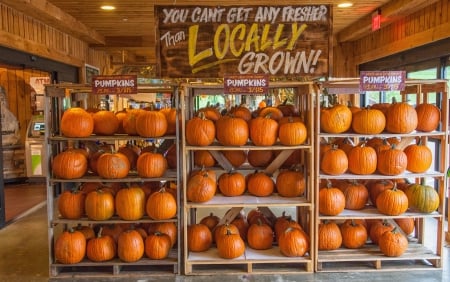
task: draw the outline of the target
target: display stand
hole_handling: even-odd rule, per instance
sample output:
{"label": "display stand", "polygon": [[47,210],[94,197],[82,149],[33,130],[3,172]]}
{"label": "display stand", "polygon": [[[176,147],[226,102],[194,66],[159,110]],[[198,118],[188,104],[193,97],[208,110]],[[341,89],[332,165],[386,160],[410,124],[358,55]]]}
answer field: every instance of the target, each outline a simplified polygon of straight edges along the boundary
{"label": "display stand", "polygon": [[[331,134],[320,131],[321,99],[317,99],[316,104],[316,145],[316,160],[320,155],[319,145],[322,140],[331,141],[343,137],[349,137],[357,143],[365,138],[379,137],[384,138],[398,137],[406,145],[410,144],[416,137],[428,142],[434,142],[436,151],[433,157],[433,167],[423,173],[413,173],[407,172],[394,176],[381,175],[377,172],[369,175],[357,175],[349,173],[338,175],[329,175],[320,170],[320,162],[316,162],[316,192],[321,188],[321,181],[328,180],[338,181],[352,179],[360,181],[383,179],[397,180],[402,179],[408,179],[413,183],[419,183],[420,178],[432,179],[441,200],[438,209],[431,213],[422,213],[409,211],[397,216],[388,216],[381,214],[370,202],[363,210],[345,210],[337,216],[327,216],[320,214],[317,207],[316,212],[316,224],[314,233],[316,237],[315,250],[317,254],[315,264],[316,272],[343,272],[366,271],[417,270],[441,268],[443,263],[443,252],[445,209],[444,201],[447,191],[447,184],[446,173],[448,166],[448,109],[447,82],[443,80],[407,80],[405,90],[400,92],[402,99],[413,104],[418,104],[428,101],[428,96],[435,93],[438,97],[437,102],[441,112],[441,119],[437,130],[430,132],[421,132],[417,131],[407,134],[395,134],[383,132],[377,135],[370,136],[347,132],[340,134]],[[348,219],[361,219],[365,220],[386,219],[395,225],[394,218],[415,218],[415,230],[413,235],[408,236],[409,246],[403,255],[396,257],[389,257],[382,254],[378,246],[369,241],[361,248],[351,249],[342,247],[336,250],[328,251],[318,251],[318,225],[326,219],[340,223]],[[322,93],[332,93],[337,95],[337,101],[341,100],[342,94],[354,101],[360,97],[359,86],[359,79],[348,79],[344,80],[329,81],[321,83]],[[318,193],[316,193],[316,202],[318,207]]]}
{"label": "display stand", "polygon": [[[310,250],[304,257],[287,257],[281,254],[276,242],[271,249],[260,251],[252,249],[247,245],[243,256],[233,259],[225,259],[218,256],[215,244],[206,252],[189,252],[187,229],[189,225],[197,223],[205,216],[213,212],[221,217],[221,223],[231,222],[235,216],[241,212],[247,213],[253,209],[264,210],[273,217],[280,216],[283,211],[289,212],[303,227],[306,232],[313,238],[314,216],[314,179],[314,157],[313,143],[314,139],[313,114],[313,103],[315,91],[313,83],[291,82],[281,83],[275,82],[269,85],[270,91],[278,91],[282,89],[291,89],[293,93],[294,103],[306,125],[308,136],[304,144],[297,146],[284,146],[278,143],[272,146],[256,146],[249,141],[243,146],[222,146],[216,140],[211,146],[194,146],[187,144],[184,133],[182,140],[182,159],[183,199],[184,208],[183,216],[184,230],[183,234],[184,244],[184,274],[189,275],[211,274],[209,275],[247,273],[256,274],[279,273],[313,273],[313,263],[315,255],[312,242]],[[281,197],[275,193],[267,197],[256,197],[246,192],[240,196],[227,197],[218,192],[209,202],[199,203],[188,201],[186,193],[187,183],[190,173],[200,168],[194,164],[194,152],[203,150],[209,151],[217,161],[217,165],[209,169],[215,170],[217,177],[233,167],[223,155],[224,151],[242,150],[246,151],[257,150],[281,151],[268,167],[256,168],[246,163],[235,169],[245,175],[260,169],[275,175],[279,172],[282,165],[294,151],[299,151],[299,159],[304,169],[306,184],[306,191],[302,196],[293,198]],[[223,84],[201,83],[183,85],[184,91],[181,100],[182,132],[186,132],[186,122],[195,116],[197,110],[199,110],[198,99],[207,95],[224,95]],[[232,101],[240,101],[241,95],[232,95]]]}
{"label": "display stand", "polygon": [[[112,184],[118,183],[139,185],[148,181],[180,183],[178,169],[180,165],[175,169],[168,169],[163,177],[157,178],[143,178],[138,176],[136,170],[131,170],[126,178],[118,179],[104,179],[90,172],[80,179],[65,180],[54,176],[50,167],[47,179],[48,240],[49,246],[49,267],[50,277],[96,277],[100,278],[123,277],[136,277],[162,275],[174,275],[180,273],[180,258],[181,254],[179,245],[180,237],[177,233],[177,242],[166,259],[154,260],[147,258],[145,254],[140,260],[130,263],[124,262],[117,258],[104,262],[94,262],[86,258],[78,264],[63,264],[55,260],[54,251],[55,241],[62,231],[70,227],[75,227],[80,224],[84,226],[122,224],[149,224],[157,222],[174,222],[180,229],[180,198],[177,194],[177,202],[178,210],[175,218],[167,220],[153,220],[146,215],[141,219],[132,222],[120,219],[116,214],[108,221],[96,221],[83,217],[78,220],[73,220],[62,218],[57,209],[57,198],[64,190],[81,185],[87,182]],[[69,138],[62,135],[59,128],[59,123],[69,98],[72,106],[87,108],[87,99],[91,92],[91,85],[46,85],[45,104],[46,129],[45,136],[48,148],[48,164],[51,168],[51,162],[55,155],[63,151],[69,143],[76,147],[82,144],[99,142],[109,144],[117,150],[119,145],[129,142],[148,142],[148,138],[123,134],[116,134],[112,136],[105,136],[93,135],[83,138]],[[138,93],[171,93],[176,106],[178,103],[178,85],[166,84],[138,85]],[[168,140],[178,146],[179,132],[174,134],[152,139],[152,142],[161,142]]]}

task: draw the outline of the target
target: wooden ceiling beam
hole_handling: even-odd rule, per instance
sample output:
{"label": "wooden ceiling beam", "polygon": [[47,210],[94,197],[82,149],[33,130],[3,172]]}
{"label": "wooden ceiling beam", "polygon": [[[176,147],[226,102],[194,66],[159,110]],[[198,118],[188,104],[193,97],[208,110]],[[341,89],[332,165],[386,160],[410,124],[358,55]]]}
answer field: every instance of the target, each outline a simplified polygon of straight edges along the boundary
{"label": "wooden ceiling beam", "polygon": [[2,0],[2,3],[14,9],[43,22],[59,30],[84,41],[90,44],[105,44],[105,40],[103,36],[94,30],[88,27],[73,17],[52,4],[45,0]]}
{"label": "wooden ceiling beam", "polygon": [[[379,8],[381,13],[382,21],[382,26],[385,26],[399,19],[400,18],[405,17],[417,11],[422,9],[427,6],[432,5],[439,0],[393,0]],[[372,14],[368,14],[356,22],[350,25],[346,28],[339,32],[336,37],[338,43],[348,42],[349,41],[354,41],[367,35],[372,32],[371,28]]]}

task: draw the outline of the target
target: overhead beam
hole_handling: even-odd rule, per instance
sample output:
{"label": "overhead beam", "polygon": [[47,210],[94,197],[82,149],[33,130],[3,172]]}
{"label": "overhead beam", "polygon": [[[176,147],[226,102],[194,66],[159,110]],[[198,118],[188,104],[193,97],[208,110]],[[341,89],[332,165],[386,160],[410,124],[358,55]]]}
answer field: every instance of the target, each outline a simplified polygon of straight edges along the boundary
{"label": "overhead beam", "polygon": [[12,8],[36,19],[74,37],[82,40],[90,44],[98,44],[103,45],[105,44],[105,40],[103,36],[94,30],[88,27],[67,13],[45,0],[2,0],[2,3]]}
{"label": "overhead beam", "polygon": [[[440,0],[392,0],[379,8],[381,13],[382,21],[382,26],[388,25],[394,22],[400,18],[405,17],[413,13],[433,4]],[[356,22],[350,25],[337,34],[336,38],[338,43],[348,42],[349,41],[354,41],[371,33],[371,27],[372,15],[368,14]]]}

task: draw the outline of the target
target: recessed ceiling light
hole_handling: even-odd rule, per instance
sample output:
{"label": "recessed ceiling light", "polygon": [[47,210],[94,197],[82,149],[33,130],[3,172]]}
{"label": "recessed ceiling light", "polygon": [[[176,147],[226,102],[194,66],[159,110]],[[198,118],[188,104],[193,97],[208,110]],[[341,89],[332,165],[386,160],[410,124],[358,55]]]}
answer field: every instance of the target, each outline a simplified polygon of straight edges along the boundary
{"label": "recessed ceiling light", "polygon": [[111,10],[115,10],[115,7],[110,5],[105,5],[101,6],[102,11],[103,10],[107,10],[110,11]]}
{"label": "recessed ceiling light", "polygon": [[339,8],[345,8],[352,7],[353,5],[353,3],[349,2],[343,2],[337,5]]}

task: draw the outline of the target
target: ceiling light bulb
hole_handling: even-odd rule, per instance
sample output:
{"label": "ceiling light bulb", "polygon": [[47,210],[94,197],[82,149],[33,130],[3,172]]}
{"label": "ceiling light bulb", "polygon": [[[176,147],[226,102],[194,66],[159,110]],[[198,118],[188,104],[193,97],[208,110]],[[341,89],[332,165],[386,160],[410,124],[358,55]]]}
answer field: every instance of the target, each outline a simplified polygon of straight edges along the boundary
{"label": "ceiling light bulb", "polygon": [[353,3],[349,2],[343,2],[337,5],[339,8],[345,8],[352,7],[353,5]]}
{"label": "ceiling light bulb", "polygon": [[102,11],[103,10],[107,10],[110,11],[111,10],[115,10],[115,7],[110,5],[105,5],[101,6]]}

